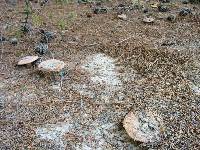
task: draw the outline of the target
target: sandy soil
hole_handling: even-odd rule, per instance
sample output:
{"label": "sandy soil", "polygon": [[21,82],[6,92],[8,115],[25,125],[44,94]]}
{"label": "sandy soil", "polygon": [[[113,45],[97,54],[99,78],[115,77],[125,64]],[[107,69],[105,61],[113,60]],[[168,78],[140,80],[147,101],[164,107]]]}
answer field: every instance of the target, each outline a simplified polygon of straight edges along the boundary
{"label": "sandy soil", "polygon": [[[10,6],[1,1],[0,20],[1,34],[7,38],[18,36],[19,43],[14,47],[9,41],[1,43],[0,62],[0,149],[61,149],[74,150],[135,149],[199,149],[199,125],[200,107],[199,103],[200,89],[200,77],[199,73],[200,67],[200,26],[199,5],[183,4],[177,1],[169,4],[170,11],[161,13],[155,8],[151,8],[150,4],[155,0],[143,5],[149,8],[149,14],[155,18],[155,22],[147,25],[141,21],[145,15],[140,9],[132,8],[130,1],[117,1],[102,3],[102,5],[109,8],[106,14],[93,14],[92,9],[96,4],[83,4],[71,3],[63,5],[56,4],[51,1],[41,8],[37,3],[32,3],[34,14],[39,16],[39,21],[35,18],[30,18],[30,22],[38,21],[32,24],[32,32],[19,37],[20,22],[25,18],[22,13],[24,4],[21,2],[15,7]],[[138,111],[146,110],[158,113],[163,119],[164,127],[161,137],[161,141],[153,143],[142,143],[135,141],[128,136],[123,127],[122,122],[126,114],[130,111]],[[35,55],[34,48],[40,39],[39,29],[56,32],[56,38],[49,43],[49,53],[42,56],[42,60],[55,58],[63,61],[67,64],[65,68],[65,75],[61,81],[58,73],[54,81],[50,75],[39,72],[36,66],[16,66],[17,61],[24,56]],[[123,11],[127,16],[128,20],[119,20],[116,14],[123,10],[117,6],[121,3],[125,4]],[[178,15],[179,10],[184,7],[191,8],[192,14],[183,17]],[[170,14],[177,14],[176,22],[170,22],[165,18]],[[59,25],[64,18],[65,30]]]}

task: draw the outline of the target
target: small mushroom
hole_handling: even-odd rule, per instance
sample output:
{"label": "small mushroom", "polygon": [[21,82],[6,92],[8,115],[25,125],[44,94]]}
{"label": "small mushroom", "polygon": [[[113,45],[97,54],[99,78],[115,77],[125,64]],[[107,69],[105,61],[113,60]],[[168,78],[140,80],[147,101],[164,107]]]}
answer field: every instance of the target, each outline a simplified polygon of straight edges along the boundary
{"label": "small mushroom", "polygon": [[125,14],[120,14],[119,16],[118,14],[118,18],[122,20],[127,20],[127,15]]}
{"label": "small mushroom", "polygon": [[154,3],[150,5],[152,6],[150,7],[154,8],[158,8],[158,4],[160,3]]}
{"label": "small mushroom", "polygon": [[153,23],[155,19],[152,17],[145,17],[143,20],[144,23]]}
{"label": "small mushroom", "polygon": [[27,56],[22,58],[18,61],[18,65],[27,65],[32,63],[39,59],[39,57],[37,56]]}
{"label": "small mushroom", "polygon": [[162,127],[162,123],[160,119],[157,115],[153,115],[153,114],[149,112],[145,112],[141,111],[143,112],[129,112],[125,117],[124,122],[123,120],[123,125],[126,131],[131,138],[137,141],[143,142],[144,143],[160,141],[160,136]]}
{"label": "small mushroom", "polygon": [[12,45],[17,45],[18,43],[18,39],[16,38],[12,38],[11,37],[10,42]]}
{"label": "small mushroom", "polygon": [[61,70],[65,67],[65,63],[62,61],[54,59],[49,59],[51,60],[47,60],[42,62],[38,65],[39,70],[49,72],[58,72],[63,71]]}

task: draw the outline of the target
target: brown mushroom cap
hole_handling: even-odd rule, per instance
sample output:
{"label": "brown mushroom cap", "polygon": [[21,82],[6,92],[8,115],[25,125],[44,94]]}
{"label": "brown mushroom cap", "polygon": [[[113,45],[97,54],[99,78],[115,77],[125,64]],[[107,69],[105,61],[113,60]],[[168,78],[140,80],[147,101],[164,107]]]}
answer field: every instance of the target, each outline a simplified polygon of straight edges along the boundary
{"label": "brown mushroom cap", "polygon": [[140,112],[132,113],[134,112],[129,112],[126,116],[123,122],[123,125],[126,131],[131,138],[137,141],[144,142],[144,143],[151,142],[159,141],[160,140],[161,124],[162,126],[161,120],[152,114],[148,112]]}
{"label": "brown mushroom cap", "polygon": [[38,59],[40,58],[37,56],[27,56],[22,58],[18,61],[18,65],[24,65],[29,64],[37,60]]}
{"label": "brown mushroom cap", "polygon": [[52,72],[59,72],[65,67],[65,63],[62,61],[54,59],[49,59],[51,60],[47,60],[42,62],[38,65],[39,70],[43,71]]}

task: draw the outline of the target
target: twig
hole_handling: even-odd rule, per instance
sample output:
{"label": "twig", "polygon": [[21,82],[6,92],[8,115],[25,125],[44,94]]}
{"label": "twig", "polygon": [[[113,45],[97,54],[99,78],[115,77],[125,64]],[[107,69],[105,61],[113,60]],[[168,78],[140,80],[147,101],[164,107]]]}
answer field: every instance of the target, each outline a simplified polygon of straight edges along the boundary
{"label": "twig", "polygon": [[127,37],[129,38],[124,39],[114,45],[118,45],[134,37],[133,35],[131,36]]}
{"label": "twig", "polygon": [[[0,40],[1,42],[1,57],[0,57],[2,61],[4,50],[3,45],[3,41],[2,37],[3,39],[2,35]],[[2,33],[1,31],[0,33]]]}

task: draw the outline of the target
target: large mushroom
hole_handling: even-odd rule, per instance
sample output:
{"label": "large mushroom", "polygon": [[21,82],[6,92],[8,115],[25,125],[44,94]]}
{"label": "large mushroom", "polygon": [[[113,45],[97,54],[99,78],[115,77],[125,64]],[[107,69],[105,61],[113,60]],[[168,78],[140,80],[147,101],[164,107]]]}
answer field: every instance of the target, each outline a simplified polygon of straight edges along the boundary
{"label": "large mushroom", "polygon": [[33,63],[39,59],[39,57],[37,56],[27,56],[22,58],[18,61],[17,65],[27,65]]}
{"label": "large mushroom", "polygon": [[160,136],[162,129],[162,123],[160,117],[155,114],[153,114],[149,112],[141,111],[143,112],[129,112],[126,116],[123,122],[123,125],[127,133],[130,137],[136,141],[139,141],[144,143],[160,141]]}

